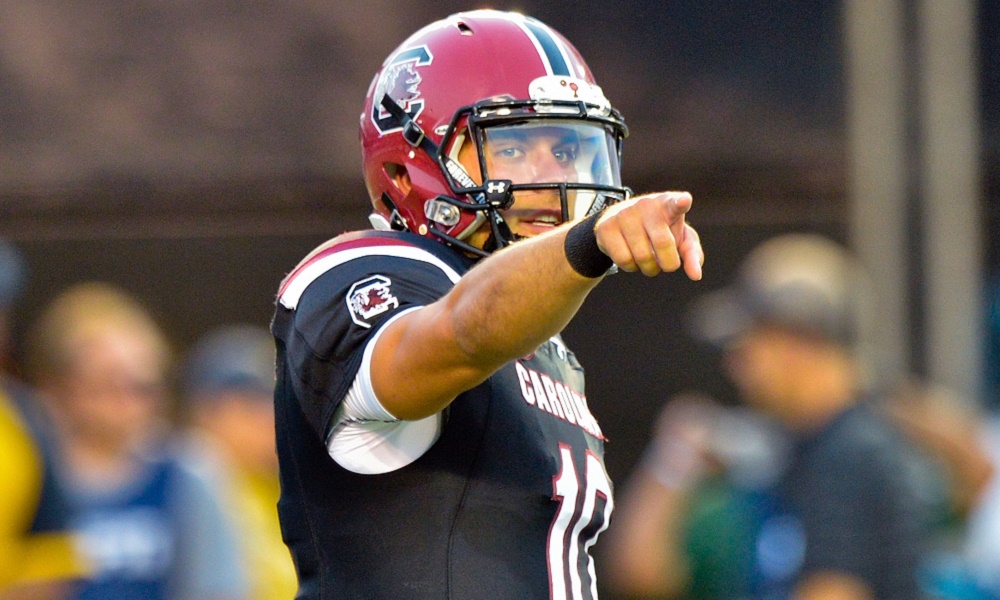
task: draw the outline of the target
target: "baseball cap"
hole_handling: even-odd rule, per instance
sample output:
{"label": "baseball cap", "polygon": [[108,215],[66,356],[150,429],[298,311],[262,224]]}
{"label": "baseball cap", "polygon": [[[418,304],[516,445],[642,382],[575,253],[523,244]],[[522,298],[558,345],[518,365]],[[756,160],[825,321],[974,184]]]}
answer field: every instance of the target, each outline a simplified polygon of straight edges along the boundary
{"label": "baseball cap", "polygon": [[182,389],[187,396],[210,396],[224,391],[273,392],[275,379],[275,356],[273,339],[266,328],[250,325],[230,325],[211,331],[197,342],[187,357],[182,374]]}
{"label": "baseball cap", "polygon": [[862,270],[851,254],[839,244],[818,234],[797,233],[777,236],[766,241],[752,250],[743,261],[732,284],[697,300],[692,306],[689,323],[695,337],[718,347],[723,346],[752,326],[758,324],[778,325],[807,334],[816,335],[847,345],[855,345],[868,302],[868,285]]}

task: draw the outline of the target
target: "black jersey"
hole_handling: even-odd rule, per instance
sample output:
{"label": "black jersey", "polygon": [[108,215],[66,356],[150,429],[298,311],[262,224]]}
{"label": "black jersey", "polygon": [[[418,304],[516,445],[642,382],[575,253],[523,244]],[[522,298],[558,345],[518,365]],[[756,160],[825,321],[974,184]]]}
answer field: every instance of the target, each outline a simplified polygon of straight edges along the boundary
{"label": "black jersey", "polygon": [[919,494],[911,478],[913,449],[873,407],[870,400],[865,400],[844,412],[811,436],[798,440],[791,463],[777,485],[777,492],[801,528],[800,573],[833,572],[849,573],[865,581],[879,600],[898,600],[919,598],[918,577],[919,557],[925,541],[922,524],[927,522],[922,513]]}
{"label": "black jersey", "polygon": [[583,369],[557,336],[532,354],[507,364],[484,383],[462,394],[445,410],[440,438],[418,459],[405,467],[379,475],[360,475],[340,467],[329,455],[325,442],[333,414],[357,375],[366,343],[391,316],[408,307],[427,305],[447,293],[470,264],[445,246],[409,233],[367,232],[342,235],[316,250],[283,282],[272,327],[278,350],[275,402],[282,491],[279,507],[283,536],[294,557],[300,580],[299,598],[458,599],[581,599],[597,597],[590,548],[606,527],[613,505],[612,490],[603,461],[603,437],[585,402]]}

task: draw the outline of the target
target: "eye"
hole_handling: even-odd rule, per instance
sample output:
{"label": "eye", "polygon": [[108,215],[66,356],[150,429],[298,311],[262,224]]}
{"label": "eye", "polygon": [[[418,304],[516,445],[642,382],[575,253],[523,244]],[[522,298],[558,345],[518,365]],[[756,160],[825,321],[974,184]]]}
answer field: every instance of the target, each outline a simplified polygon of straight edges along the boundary
{"label": "eye", "polygon": [[494,153],[494,157],[497,158],[509,161],[519,159],[525,156],[525,152],[522,148],[514,146],[509,146],[509,147],[497,149]]}
{"label": "eye", "polygon": [[553,151],[553,155],[559,163],[565,164],[574,162],[577,158],[579,154],[579,148],[574,144],[567,144],[556,147]]}

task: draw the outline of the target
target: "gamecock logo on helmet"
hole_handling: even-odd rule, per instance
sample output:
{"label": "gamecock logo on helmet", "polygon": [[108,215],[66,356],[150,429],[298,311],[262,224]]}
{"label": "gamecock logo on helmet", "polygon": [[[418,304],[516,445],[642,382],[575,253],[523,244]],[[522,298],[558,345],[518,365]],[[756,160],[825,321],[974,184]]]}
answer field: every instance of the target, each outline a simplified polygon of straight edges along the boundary
{"label": "gamecock logo on helmet", "polygon": [[371,328],[371,319],[399,306],[399,300],[390,292],[391,280],[384,276],[376,275],[354,283],[348,292],[346,301],[353,320],[356,324],[366,328]]}
{"label": "gamecock logo on helmet", "polygon": [[373,123],[382,134],[401,129],[398,120],[382,108],[380,103],[383,96],[387,93],[411,118],[416,119],[424,107],[424,101],[420,99],[419,87],[422,80],[417,68],[431,64],[433,57],[426,46],[419,46],[404,51],[396,55],[383,69],[377,84],[371,116]]}

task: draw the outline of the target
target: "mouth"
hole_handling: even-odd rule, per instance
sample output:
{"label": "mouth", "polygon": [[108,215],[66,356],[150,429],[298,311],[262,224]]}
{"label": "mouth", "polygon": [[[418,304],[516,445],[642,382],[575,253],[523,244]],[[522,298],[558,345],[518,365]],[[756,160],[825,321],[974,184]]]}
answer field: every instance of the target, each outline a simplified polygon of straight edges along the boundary
{"label": "mouth", "polygon": [[537,213],[522,219],[523,222],[529,223],[538,226],[549,226],[553,227],[559,225],[562,221],[561,216],[553,213]]}
{"label": "mouth", "polygon": [[516,217],[517,222],[522,226],[527,228],[534,233],[540,232],[552,229],[563,223],[561,211],[526,211]]}

